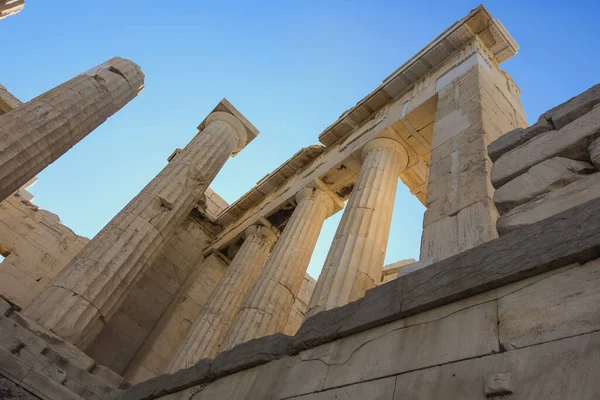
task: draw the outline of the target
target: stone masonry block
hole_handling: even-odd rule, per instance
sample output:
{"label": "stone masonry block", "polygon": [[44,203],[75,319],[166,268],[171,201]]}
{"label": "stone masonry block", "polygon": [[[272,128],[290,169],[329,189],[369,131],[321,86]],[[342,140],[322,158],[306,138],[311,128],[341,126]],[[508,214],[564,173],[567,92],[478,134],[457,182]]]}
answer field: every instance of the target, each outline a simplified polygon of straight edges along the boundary
{"label": "stone masonry block", "polygon": [[494,192],[494,202],[499,211],[504,213],[516,206],[523,204],[533,199],[538,196],[567,185],[585,177],[585,175],[596,171],[593,165],[587,162],[567,159],[562,157],[554,157],[532,167],[528,171],[505,184]]}
{"label": "stone masonry block", "polygon": [[586,114],[558,130],[549,131],[504,154],[494,163],[491,176],[494,187],[498,188],[535,165],[547,159],[558,156],[576,160],[589,161],[588,145],[600,132],[600,107],[596,107]]}

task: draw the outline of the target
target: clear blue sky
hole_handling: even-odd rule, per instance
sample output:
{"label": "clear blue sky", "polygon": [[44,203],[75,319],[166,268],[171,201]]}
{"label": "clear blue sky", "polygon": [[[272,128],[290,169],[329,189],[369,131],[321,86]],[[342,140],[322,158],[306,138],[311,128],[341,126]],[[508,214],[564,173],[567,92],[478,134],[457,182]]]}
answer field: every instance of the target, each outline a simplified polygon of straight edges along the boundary
{"label": "clear blue sky", "polygon": [[[80,1],[66,0],[58,2],[28,0],[23,12],[0,22],[0,82],[24,102],[116,55],[138,62],[146,75],[146,91],[38,176],[40,181],[32,191],[39,206],[57,213],[65,224],[84,236],[93,237],[166,163],[166,157],[177,147],[182,147],[196,134],[196,126],[222,97],[226,97],[262,131],[259,137],[238,156],[228,162],[211,186],[226,200],[231,203],[303,146],[318,143],[317,136],[343,112],[376,87],[388,75],[451,24],[480,4],[476,1],[221,1],[180,0],[176,2],[127,0]],[[593,1],[502,1],[484,3],[491,13],[502,22],[521,46],[520,54],[503,65],[523,91],[522,98],[530,123],[542,112],[597,83],[600,60],[598,49],[600,7]],[[423,208],[400,182],[388,250],[387,263],[411,257],[418,258]],[[308,271],[317,278],[341,213],[327,220]]]}

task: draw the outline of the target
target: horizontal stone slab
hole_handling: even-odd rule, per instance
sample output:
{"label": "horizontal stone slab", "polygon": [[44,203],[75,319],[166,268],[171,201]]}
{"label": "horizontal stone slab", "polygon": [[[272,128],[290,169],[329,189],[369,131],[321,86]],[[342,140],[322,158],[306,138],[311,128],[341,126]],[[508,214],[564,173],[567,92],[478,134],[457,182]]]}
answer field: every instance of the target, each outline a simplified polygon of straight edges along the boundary
{"label": "horizontal stone slab", "polygon": [[483,244],[382,285],[367,292],[364,298],[344,306],[317,314],[305,321],[294,338],[294,347],[298,350],[304,350],[359,332],[518,281],[531,276],[576,262],[584,262],[600,257],[600,199],[596,199]]}
{"label": "horizontal stone slab", "polygon": [[600,132],[600,107],[595,107],[591,111],[560,129],[546,132],[518,147],[504,154],[494,162],[491,177],[492,183],[495,188],[499,188],[533,166],[545,160],[558,156],[576,160],[589,161],[588,145]]}

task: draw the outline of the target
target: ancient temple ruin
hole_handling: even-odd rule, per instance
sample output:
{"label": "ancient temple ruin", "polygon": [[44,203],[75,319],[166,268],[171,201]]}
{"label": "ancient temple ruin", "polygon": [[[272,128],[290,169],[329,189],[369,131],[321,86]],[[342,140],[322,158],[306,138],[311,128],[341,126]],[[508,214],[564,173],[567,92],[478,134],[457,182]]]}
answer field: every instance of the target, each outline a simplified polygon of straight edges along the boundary
{"label": "ancient temple ruin", "polygon": [[[0,253],[5,258],[0,265],[0,397],[10,399],[235,400],[424,399],[594,399],[599,397],[600,333],[600,84],[541,115],[536,123],[528,127],[518,87],[500,65],[517,54],[518,45],[501,23],[481,5],[449,27],[317,136],[320,143],[301,149],[231,205],[208,187],[225,163],[253,141],[260,141],[259,130],[231,103],[223,98],[198,126],[186,147],[168,154],[168,165],[91,240],[77,235],[50,212],[38,208],[27,189],[36,181],[36,175],[142,92],[145,76],[137,64],[116,56],[24,104],[0,85]],[[395,196],[398,184],[405,184],[426,208],[419,259],[384,265]],[[319,278],[315,280],[305,273],[324,221],[335,213],[343,213]],[[0,4],[3,15],[21,10],[24,1],[5,1]]]}

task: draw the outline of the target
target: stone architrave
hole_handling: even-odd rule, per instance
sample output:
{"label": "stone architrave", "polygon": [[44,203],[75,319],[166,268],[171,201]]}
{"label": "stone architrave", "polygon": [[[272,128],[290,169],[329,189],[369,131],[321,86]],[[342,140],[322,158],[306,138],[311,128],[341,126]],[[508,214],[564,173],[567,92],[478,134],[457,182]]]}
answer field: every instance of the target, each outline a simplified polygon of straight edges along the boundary
{"label": "stone architrave", "polygon": [[116,57],[64,83],[0,116],[0,201],[5,199],[71,148],[139,94],[144,86],[144,76],[139,67],[131,61]]}
{"label": "stone architrave", "polygon": [[335,235],[323,268],[312,295],[305,318],[321,311],[340,306],[363,297],[366,291],[380,284],[399,174],[405,169],[408,163],[408,155],[405,148],[395,140],[388,138],[375,138],[366,144],[360,153],[363,163],[353,190]]}
{"label": "stone architrave", "polygon": [[176,226],[188,215],[231,154],[246,146],[248,133],[243,123],[233,115],[224,111],[217,111],[210,114],[202,125],[204,129],[127,205],[113,218],[49,284],[25,311],[26,315],[81,348],[85,348],[99,333],[107,320],[114,314],[134,285],[161,252]]}
{"label": "stone architrave", "polygon": [[222,351],[227,350],[241,343],[257,338],[283,331],[293,305],[298,293],[324,221],[329,216],[340,201],[319,187],[311,187],[300,190],[296,195],[297,205],[251,291],[223,341]]}
{"label": "stone architrave", "polygon": [[214,358],[219,351],[220,343],[230,326],[256,280],[277,238],[276,234],[268,228],[260,225],[253,225],[245,230],[245,240],[200,313],[195,320],[168,367],[166,372],[172,372],[192,366],[202,358]]}

